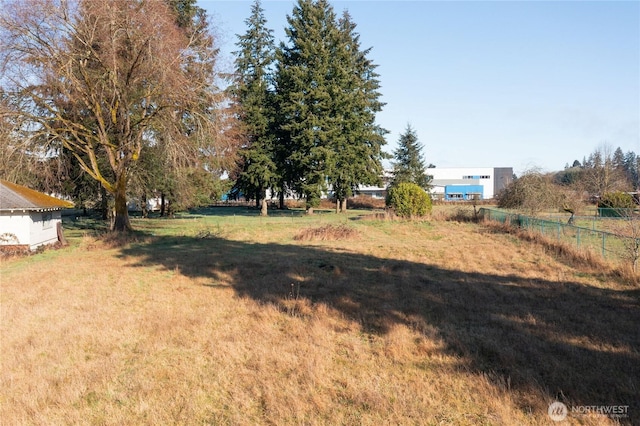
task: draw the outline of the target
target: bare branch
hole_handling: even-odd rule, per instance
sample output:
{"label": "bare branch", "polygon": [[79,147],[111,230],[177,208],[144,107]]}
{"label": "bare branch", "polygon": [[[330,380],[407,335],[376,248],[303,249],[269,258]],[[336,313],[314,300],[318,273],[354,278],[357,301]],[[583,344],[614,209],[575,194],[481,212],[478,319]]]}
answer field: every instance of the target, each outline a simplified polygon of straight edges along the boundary
{"label": "bare branch", "polygon": [[126,199],[126,182],[145,146],[164,141],[167,158],[174,164],[186,161],[194,164],[206,152],[218,156],[234,154],[233,141],[225,133],[230,117],[223,112],[224,96],[214,85],[216,50],[213,46],[213,38],[207,33],[204,19],[186,28],[177,25],[177,18],[164,0],[131,1],[127,0],[0,0],[2,9],[0,16],[1,70],[0,87],[9,99],[5,114],[12,113],[29,141],[70,151],[83,169],[116,197],[116,204]]}

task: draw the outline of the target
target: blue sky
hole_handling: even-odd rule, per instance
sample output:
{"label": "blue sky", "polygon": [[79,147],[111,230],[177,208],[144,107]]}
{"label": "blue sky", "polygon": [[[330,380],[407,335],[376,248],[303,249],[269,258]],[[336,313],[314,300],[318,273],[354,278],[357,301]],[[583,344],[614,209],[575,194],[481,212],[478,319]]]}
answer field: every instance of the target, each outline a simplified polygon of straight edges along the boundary
{"label": "blue sky", "polygon": [[[363,48],[372,47],[369,57],[377,64],[380,75],[382,99],[387,104],[377,118],[378,123],[389,131],[385,151],[392,153],[399,137],[409,123],[415,129],[422,144],[426,161],[440,167],[513,167],[517,174],[532,167],[554,172],[606,145],[640,154],[640,1],[336,1],[331,3],[338,15],[347,8],[357,26]],[[206,9],[219,33],[223,66],[231,67],[237,34],[246,32],[245,20],[250,14],[251,1],[199,0],[199,5]],[[295,1],[262,1],[265,16],[278,42],[283,41],[287,15],[291,14]]]}

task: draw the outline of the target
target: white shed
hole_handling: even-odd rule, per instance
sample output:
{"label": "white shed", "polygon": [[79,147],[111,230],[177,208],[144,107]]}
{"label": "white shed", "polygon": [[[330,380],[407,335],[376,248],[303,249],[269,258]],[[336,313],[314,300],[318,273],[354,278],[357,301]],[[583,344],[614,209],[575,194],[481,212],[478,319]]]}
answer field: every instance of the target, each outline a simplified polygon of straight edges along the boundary
{"label": "white shed", "polygon": [[15,246],[27,248],[31,250],[43,245],[57,242],[61,237],[61,209],[73,207],[73,203],[68,202],[10,182],[0,179],[0,246]]}

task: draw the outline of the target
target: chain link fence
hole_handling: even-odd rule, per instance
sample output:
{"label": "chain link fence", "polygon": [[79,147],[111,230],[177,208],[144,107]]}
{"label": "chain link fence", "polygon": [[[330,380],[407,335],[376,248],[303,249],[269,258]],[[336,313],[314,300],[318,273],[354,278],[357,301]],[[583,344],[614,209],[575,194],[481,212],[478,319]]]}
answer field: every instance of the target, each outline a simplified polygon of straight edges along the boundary
{"label": "chain link fence", "polygon": [[595,225],[589,228],[564,223],[559,220],[547,220],[500,210],[485,208],[480,208],[478,216],[484,220],[493,221],[521,228],[544,236],[549,239],[563,243],[581,251],[588,252],[601,255],[604,259],[615,263],[626,264],[634,267],[638,259],[640,248],[640,240],[638,232],[640,228],[640,217],[634,216],[602,219],[589,217],[589,221],[601,220],[618,221],[618,228],[633,236],[622,235],[619,233],[595,229]]}

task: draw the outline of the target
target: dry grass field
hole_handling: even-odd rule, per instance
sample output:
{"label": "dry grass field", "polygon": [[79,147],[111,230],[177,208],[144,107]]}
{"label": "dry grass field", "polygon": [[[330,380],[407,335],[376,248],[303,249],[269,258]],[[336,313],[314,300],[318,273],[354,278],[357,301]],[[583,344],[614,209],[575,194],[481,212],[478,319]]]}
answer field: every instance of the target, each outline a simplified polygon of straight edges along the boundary
{"label": "dry grass field", "polygon": [[337,425],[554,425],[547,414],[548,405],[557,399],[570,406],[628,406],[627,417],[614,418],[570,412],[565,424],[640,424],[640,287],[602,269],[560,256],[548,247],[481,224],[451,220],[436,207],[433,220],[425,222],[396,222],[362,216],[326,214],[305,217],[292,212],[261,218],[246,210],[212,209],[173,220],[133,220],[137,235],[125,242],[97,236],[82,220],[65,226],[70,246],[21,258],[5,258],[0,265],[0,330],[1,334],[0,421],[3,425],[205,425]]}

